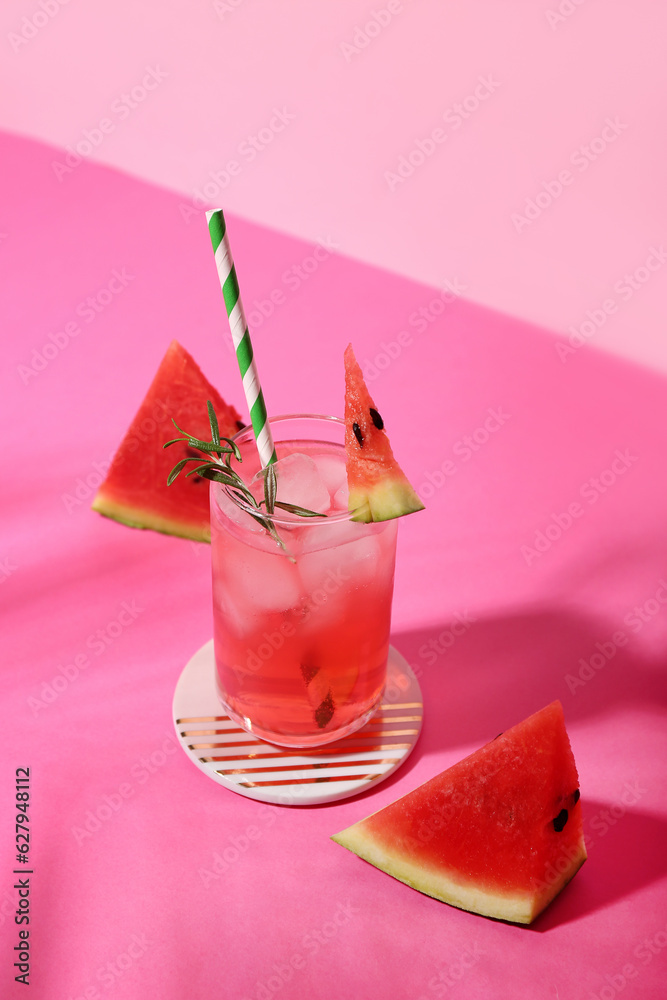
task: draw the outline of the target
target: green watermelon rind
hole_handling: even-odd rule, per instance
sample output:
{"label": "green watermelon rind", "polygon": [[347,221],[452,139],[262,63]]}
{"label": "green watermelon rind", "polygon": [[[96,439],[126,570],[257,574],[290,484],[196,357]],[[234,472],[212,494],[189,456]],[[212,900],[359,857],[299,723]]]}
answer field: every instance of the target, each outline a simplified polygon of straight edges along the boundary
{"label": "green watermelon rind", "polygon": [[488,917],[513,923],[529,924],[539,915],[574,876],[587,858],[585,847],[582,840],[579,855],[572,860],[570,867],[538,896],[525,893],[496,893],[476,885],[465,885],[450,874],[409,861],[404,857],[384,849],[355,824],[330,838],[366,861],[419,892],[458,908]]}
{"label": "green watermelon rind", "polygon": [[[386,873],[425,894],[459,908],[504,921],[529,925],[572,879],[586,859],[580,798],[569,798],[578,788],[578,776],[559,700],[555,701],[438,775],[332,837],[334,841]],[[457,792],[462,798],[446,823],[432,821],[432,829],[441,831],[429,850],[420,828],[433,817],[442,820],[444,803],[452,803]],[[568,805],[567,825],[557,828],[550,819],[566,801]],[[472,850],[467,856],[460,845],[470,842]],[[447,846],[451,836],[452,852],[448,859]],[[507,854],[508,845],[512,845],[513,861]]]}
{"label": "green watermelon rind", "polygon": [[117,502],[100,489],[91,505],[91,509],[117,522],[136,529],[151,530],[164,534],[204,543],[210,543],[210,523],[204,524],[199,528],[189,520],[181,522],[158,515],[153,511],[136,506],[130,507]]}
{"label": "green watermelon rind", "polygon": [[389,476],[365,492],[353,487],[350,491],[349,500],[349,509],[354,512],[353,521],[365,523],[380,522],[397,518],[425,508],[409,483],[403,476]]}

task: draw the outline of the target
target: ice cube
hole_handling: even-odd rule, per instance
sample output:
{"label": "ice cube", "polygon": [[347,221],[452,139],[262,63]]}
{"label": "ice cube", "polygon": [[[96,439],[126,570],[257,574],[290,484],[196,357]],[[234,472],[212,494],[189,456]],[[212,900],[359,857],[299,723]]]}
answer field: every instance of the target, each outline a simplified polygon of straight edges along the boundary
{"label": "ice cube", "polygon": [[245,615],[236,607],[228,581],[214,575],[213,584],[213,603],[216,617],[225,631],[229,630],[240,638],[251,632],[255,624],[254,619]]}
{"label": "ice cube", "polygon": [[317,633],[320,629],[335,626],[344,628],[351,600],[357,601],[360,595],[359,591],[376,578],[380,549],[377,539],[371,535],[330,549],[323,549],[303,554],[298,559],[299,569],[305,595],[303,627],[306,632]]}
{"label": "ice cube", "polygon": [[302,518],[303,526],[300,533],[300,548],[302,552],[318,551],[358,540],[364,534],[365,526],[356,522],[352,522],[346,519],[338,520],[334,517],[329,517],[326,522],[315,524]]}
{"label": "ice cube", "polygon": [[316,455],[313,459],[318,470],[320,477],[329,491],[330,494],[333,498],[337,491],[346,481],[346,466],[343,456],[337,457],[333,455]]}
{"label": "ice cube", "polygon": [[363,526],[348,522],[342,522],[334,527],[348,529],[361,528],[362,534],[333,547],[323,548],[302,553],[299,558],[299,571],[307,596],[321,590],[332,594],[340,590],[348,591],[366,583],[377,573],[380,554],[380,546],[374,534],[365,532]]}
{"label": "ice cube", "polygon": [[301,584],[295,563],[291,562],[287,555],[276,546],[275,553],[245,545],[240,559],[233,559],[233,565],[227,567],[233,577],[233,600],[238,610],[247,615],[251,621],[257,613],[286,611],[298,605],[301,601]]}
{"label": "ice cube", "polygon": [[348,573],[355,586],[363,586],[377,577],[381,552],[381,548],[378,540],[374,534],[368,534],[361,538],[342,546],[337,552],[339,574]]}
{"label": "ice cube", "polygon": [[[277,476],[277,500],[305,508],[320,513],[326,512],[331,504],[329,491],[319,474],[318,469],[313,459],[305,455],[295,453],[278,460],[273,466]],[[251,487],[254,493],[254,484],[262,479],[266,473],[262,471],[255,476]],[[284,517],[286,513],[279,508],[276,511],[277,516]]]}
{"label": "ice cube", "polygon": [[344,482],[335,493],[333,496],[333,507],[337,510],[348,510],[349,496],[349,489],[346,481]]}

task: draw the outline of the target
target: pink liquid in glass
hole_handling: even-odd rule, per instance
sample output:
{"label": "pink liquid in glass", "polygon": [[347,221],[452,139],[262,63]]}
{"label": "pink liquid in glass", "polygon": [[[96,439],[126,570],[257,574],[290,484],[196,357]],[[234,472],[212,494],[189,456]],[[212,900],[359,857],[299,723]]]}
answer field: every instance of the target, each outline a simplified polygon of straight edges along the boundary
{"label": "pink liquid in glass", "polygon": [[[212,483],[211,494],[214,638],[218,692],[230,717],[263,740],[289,746],[315,746],[333,741],[361,727],[379,707],[386,677],[397,526],[396,521],[368,524],[353,522],[347,508],[345,460],[343,445],[329,438],[341,435],[340,422],[325,418],[279,418],[273,426],[279,460],[295,453],[311,460],[321,484],[310,497],[317,496],[319,513],[329,515],[313,519],[277,512],[274,524],[288,552],[283,551],[268,532],[229,499],[222,484]],[[248,483],[259,466],[252,433],[241,432],[238,442],[245,461],[236,467]],[[278,466],[278,499],[296,503],[283,490],[285,475]],[[295,434],[291,439],[279,441],[279,434]],[[259,499],[263,495],[260,482],[254,491]],[[299,439],[308,432],[310,440]]]}

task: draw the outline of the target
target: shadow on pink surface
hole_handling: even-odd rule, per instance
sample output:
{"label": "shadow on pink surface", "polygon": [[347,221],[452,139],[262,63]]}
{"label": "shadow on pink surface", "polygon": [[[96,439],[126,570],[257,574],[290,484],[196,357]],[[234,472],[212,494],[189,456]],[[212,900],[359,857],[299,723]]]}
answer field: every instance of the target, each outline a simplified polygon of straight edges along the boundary
{"label": "shadow on pink surface", "polygon": [[[616,646],[611,638],[599,639],[609,633],[609,627],[567,610],[534,610],[505,617],[474,620],[447,648],[442,647],[443,637],[454,636],[455,621],[438,628],[399,634],[392,638],[397,649],[405,656],[420,680],[425,703],[424,730],[413,757],[462,745],[480,745],[557,698],[563,702],[566,723],[606,713],[612,709],[667,704],[667,691],[662,673],[665,656],[664,649],[654,649],[650,654],[635,645]],[[433,644],[439,642],[444,651],[438,656]]]}
{"label": "shadow on pink surface", "polygon": [[[660,817],[619,802],[588,801],[582,797],[584,829],[588,858],[572,881],[542,914],[531,928],[539,932],[546,932],[564,924],[576,921],[590,913],[611,907],[615,903],[662,879],[667,873],[667,854],[664,849],[667,838],[667,823]],[[630,802],[632,794],[638,795],[637,789],[627,789],[627,798]]]}

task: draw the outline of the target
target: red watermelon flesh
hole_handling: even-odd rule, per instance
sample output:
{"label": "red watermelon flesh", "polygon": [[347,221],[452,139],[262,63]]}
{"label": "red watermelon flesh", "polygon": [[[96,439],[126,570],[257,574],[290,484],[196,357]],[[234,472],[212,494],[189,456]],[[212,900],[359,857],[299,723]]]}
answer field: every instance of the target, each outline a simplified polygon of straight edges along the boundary
{"label": "red watermelon flesh", "polygon": [[573,877],[586,858],[576,766],[565,727],[562,708],[558,700],[512,728],[476,752],[393,803],[334,836],[334,840],[382,870],[422,892],[466,910],[517,923],[530,923]]}
{"label": "red watermelon flesh", "polygon": [[382,419],[369,392],[350,343],[345,351],[345,443],[349,497],[349,510],[357,512],[353,520],[366,522],[387,520],[423,509],[423,505],[394,457]]}
{"label": "red watermelon flesh", "polygon": [[163,443],[179,435],[172,422],[172,416],[182,429],[204,440],[211,440],[206,403],[210,399],[218,418],[221,436],[232,437],[242,425],[239,414],[225,402],[217,391],[207,380],[190,354],[175,339],[168,348],[141,406],[115,455],[106,478],[100,487],[91,507],[98,512],[132,527],[146,528],[199,541],[210,541],[209,481],[195,476],[187,478],[182,474],[168,487],[167,477],[174,465],[189,454],[185,444],[175,444],[164,450]]}

